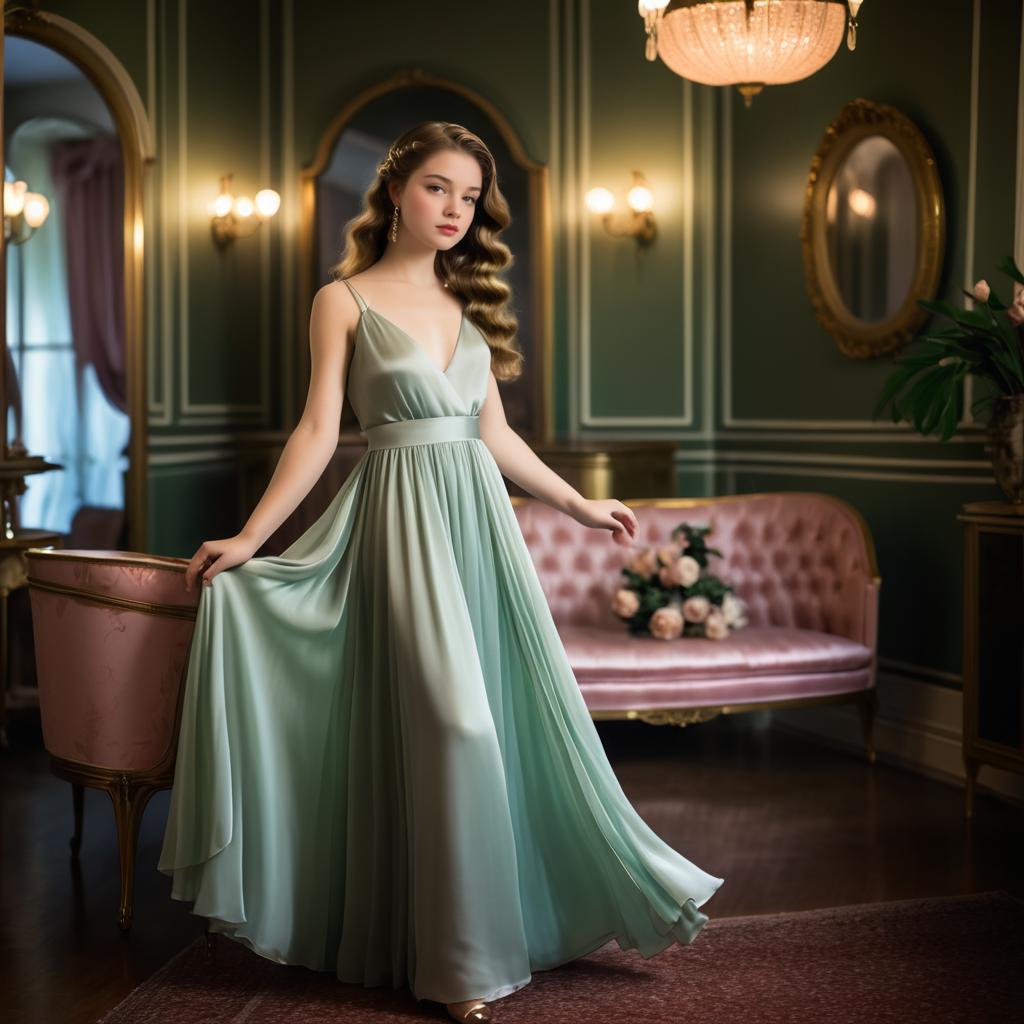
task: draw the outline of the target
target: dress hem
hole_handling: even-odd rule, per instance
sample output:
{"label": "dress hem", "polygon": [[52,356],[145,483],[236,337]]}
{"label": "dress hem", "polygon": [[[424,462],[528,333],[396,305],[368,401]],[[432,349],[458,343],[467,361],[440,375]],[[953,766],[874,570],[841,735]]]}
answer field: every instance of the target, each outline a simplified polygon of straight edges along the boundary
{"label": "dress hem", "polygon": [[[664,945],[645,955],[636,945],[624,945],[618,931],[613,929],[595,942],[591,942],[551,963],[532,965],[530,973],[526,978],[499,987],[483,995],[474,995],[451,999],[442,999],[435,996],[416,994],[408,981],[369,983],[343,979],[330,967],[320,967],[298,960],[285,960],[278,954],[258,945],[249,937],[234,931],[242,922],[228,922],[221,918],[205,916],[191,909],[190,913],[207,921],[211,932],[236,942],[263,958],[280,965],[303,967],[318,973],[334,973],[340,983],[359,985],[365,988],[389,988],[394,991],[406,988],[418,1002],[428,1001],[443,1004],[477,998],[489,1002],[507,997],[531,983],[535,972],[552,970],[581,958],[615,941],[621,951],[635,951],[646,961],[674,944],[689,945],[709,922],[705,914],[704,920],[696,922],[696,928],[684,939],[673,932],[666,933]],[[698,902],[690,897],[680,907],[680,914],[672,924],[676,924],[682,919],[685,903],[692,903],[696,909],[703,905],[723,883],[725,879],[715,879],[719,883]]]}

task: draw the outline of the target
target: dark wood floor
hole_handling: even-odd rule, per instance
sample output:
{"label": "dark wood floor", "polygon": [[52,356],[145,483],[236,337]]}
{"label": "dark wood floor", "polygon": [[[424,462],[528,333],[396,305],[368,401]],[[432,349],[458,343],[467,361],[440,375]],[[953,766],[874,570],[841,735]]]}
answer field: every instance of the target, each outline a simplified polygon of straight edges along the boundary
{"label": "dark wood floor", "polygon": [[[655,831],[696,864],[727,881],[703,909],[713,918],[895,899],[1002,889],[1023,894],[1024,817],[1018,808],[981,793],[972,827],[964,823],[962,789],[820,745],[770,726],[769,715],[728,716],[685,729],[628,723],[599,723],[599,730],[626,794]],[[0,1013],[9,1024],[90,1024],[202,931],[202,923],[185,904],[169,899],[170,880],[156,870],[170,793],[159,793],[148,806],[140,840],[133,930],[127,938],[117,928],[118,866],[112,810],[105,794],[86,791],[84,839],[79,862],[70,861],[71,801],[69,785],[50,774],[32,716],[13,723],[10,750],[0,751]]]}

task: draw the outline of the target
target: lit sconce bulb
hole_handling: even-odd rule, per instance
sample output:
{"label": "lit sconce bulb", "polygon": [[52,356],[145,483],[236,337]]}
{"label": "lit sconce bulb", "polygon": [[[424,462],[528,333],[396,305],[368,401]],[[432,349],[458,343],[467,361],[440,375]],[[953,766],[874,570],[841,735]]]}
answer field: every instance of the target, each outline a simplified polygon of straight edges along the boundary
{"label": "lit sconce bulb", "polygon": [[627,196],[627,200],[631,208],[635,211],[642,212],[651,210],[653,206],[653,197],[650,189],[645,186],[637,185],[631,188]]}
{"label": "lit sconce bulb", "polygon": [[4,182],[4,216],[17,216],[22,212],[28,183],[19,180],[15,182]]}
{"label": "lit sconce bulb", "polygon": [[851,191],[848,198],[848,202],[851,209],[855,214],[865,218],[870,218],[874,217],[876,209],[876,200],[872,195],[863,189],[858,188]]}
{"label": "lit sconce bulb", "polygon": [[252,234],[263,221],[275,215],[280,207],[280,195],[272,189],[259,190],[254,199],[248,196],[235,196],[230,189],[231,174],[221,177],[220,194],[208,207],[211,217],[211,228],[216,244],[221,247],[237,238]]}
{"label": "lit sconce bulb", "polygon": [[643,14],[648,11],[655,11],[660,10],[667,6],[669,0],[639,0],[639,13]]}
{"label": "lit sconce bulb", "polygon": [[254,204],[252,199],[246,196],[240,196],[235,198],[233,208],[235,215],[241,218],[245,219],[253,215],[254,208]]}
{"label": "lit sconce bulb", "polygon": [[49,210],[48,200],[41,194],[31,192],[26,194],[24,209],[24,217],[27,224],[34,229],[42,225],[47,218]]}
{"label": "lit sconce bulb", "polygon": [[612,212],[615,205],[614,195],[608,188],[595,187],[586,192],[585,203],[590,211],[601,216],[603,226],[610,235],[617,237],[632,237],[640,245],[648,245],[656,235],[656,226],[653,211],[653,195],[642,174],[635,170],[633,174],[633,183],[627,194],[628,211],[618,214]]}
{"label": "lit sconce bulb", "polygon": [[607,213],[614,207],[614,196],[608,189],[601,187],[595,187],[588,191],[585,198],[586,205],[591,212],[602,214]]}
{"label": "lit sconce bulb", "polygon": [[12,245],[23,244],[46,221],[49,211],[49,200],[42,194],[28,191],[26,181],[19,180],[14,182],[4,181],[4,238]]}
{"label": "lit sconce bulb", "polygon": [[280,206],[280,196],[275,190],[269,189],[263,189],[257,193],[255,200],[257,212],[262,217],[270,217],[277,213]]}

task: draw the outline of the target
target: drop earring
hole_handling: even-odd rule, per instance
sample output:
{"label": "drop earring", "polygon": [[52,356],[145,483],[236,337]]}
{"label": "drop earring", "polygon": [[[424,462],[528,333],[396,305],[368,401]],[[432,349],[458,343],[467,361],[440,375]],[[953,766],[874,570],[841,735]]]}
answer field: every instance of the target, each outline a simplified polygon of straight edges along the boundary
{"label": "drop earring", "polygon": [[397,241],[398,222],[399,216],[399,207],[396,205],[392,219],[390,236],[392,243]]}

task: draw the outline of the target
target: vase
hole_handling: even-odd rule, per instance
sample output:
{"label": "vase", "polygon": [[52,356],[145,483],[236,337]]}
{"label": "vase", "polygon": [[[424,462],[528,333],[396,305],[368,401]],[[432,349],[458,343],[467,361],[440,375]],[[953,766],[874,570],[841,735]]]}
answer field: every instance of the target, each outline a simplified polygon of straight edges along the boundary
{"label": "vase", "polygon": [[989,453],[997,483],[1013,504],[1024,504],[1024,394],[1018,394],[998,396],[994,399],[992,414],[988,427],[989,445],[984,449]]}

